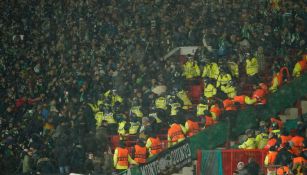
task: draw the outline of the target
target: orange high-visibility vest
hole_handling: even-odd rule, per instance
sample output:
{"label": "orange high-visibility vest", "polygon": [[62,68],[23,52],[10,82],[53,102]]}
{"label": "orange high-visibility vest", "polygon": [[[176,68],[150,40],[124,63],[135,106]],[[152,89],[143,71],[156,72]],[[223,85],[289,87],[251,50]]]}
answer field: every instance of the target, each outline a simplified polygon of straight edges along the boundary
{"label": "orange high-visibility vest", "polygon": [[300,136],[295,136],[290,140],[293,142],[293,146],[303,146],[304,137]]}
{"label": "orange high-visibility vest", "polygon": [[235,108],[234,103],[231,99],[226,99],[223,101],[224,109],[227,111],[236,110],[236,106]]}
{"label": "orange high-visibility vest", "polygon": [[261,104],[266,104],[266,99],[264,98],[266,94],[266,91],[263,89],[256,89],[253,93],[252,98],[256,98],[258,102],[263,103]]}
{"label": "orange high-visibility vest", "polygon": [[268,155],[268,165],[273,165],[277,156],[278,152],[276,151],[269,151],[267,157]]}
{"label": "orange high-visibility vest", "polygon": [[216,117],[219,117],[221,114],[221,109],[217,106],[219,105],[214,105],[214,106],[210,108],[210,112],[214,113]]}
{"label": "orange high-visibility vest", "polygon": [[282,135],[280,136],[281,140],[281,146],[284,147],[286,143],[292,139],[292,136],[289,135],[289,136]]}
{"label": "orange high-visibility vest", "polygon": [[282,175],[289,174],[289,167],[287,166],[283,166],[277,169],[277,175]]}
{"label": "orange high-visibility vest", "polygon": [[161,142],[159,138],[157,137],[155,138],[151,137],[149,138],[152,144],[151,143],[151,147],[150,154],[154,155],[157,154],[162,151]]}
{"label": "orange high-visibility vest", "polygon": [[217,123],[212,117],[206,116],[205,115],[206,124],[205,122],[205,127],[211,126],[212,125],[216,123]]}
{"label": "orange high-visibility vest", "polygon": [[143,147],[139,145],[135,145],[134,148],[135,148],[134,159],[137,163],[145,163],[146,161],[146,147]]}
{"label": "orange high-visibility vest", "polygon": [[305,159],[302,157],[296,157],[294,158],[293,159],[293,165],[297,164],[301,164],[302,165],[306,163],[307,162],[306,159]]}
{"label": "orange high-visibility vest", "polygon": [[126,148],[122,148],[118,147],[117,150],[118,148],[118,160],[117,164],[120,166],[127,166],[128,169],[128,149]]}
{"label": "orange high-visibility vest", "polygon": [[175,123],[175,124],[172,125],[171,128],[168,129],[168,135],[170,138],[172,142],[176,142],[180,139],[184,139],[185,137],[183,133],[182,129],[180,125]]}
{"label": "orange high-visibility vest", "polygon": [[301,67],[301,72],[305,71],[307,68],[307,60],[305,59],[301,60],[297,63],[299,63]]}
{"label": "orange high-visibility vest", "polygon": [[291,141],[293,144],[292,148],[291,149],[294,154],[298,156],[300,154],[301,150],[303,147],[304,137],[298,136],[294,136],[291,140]]}
{"label": "orange high-visibility vest", "polygon": [[239,105],[244,105],[245,103],[245,95],[241,95],[239,96],[235,96],[233,100],[235,102],[237,102],[241,104]]}
{"label": "orange high-visibility vest", "polygon": [[264,148],[264,149],[268,149],[272,146],[274,146],[277,142],[278,141],[274,138],[272,138],[268,140],[267,144]]}
{"label": "orange high-visibility vest", "polygon": [[189,120],[187,120],[189,131],[188,129],[187,135],[190,137],[194,135],[200,131],[199,124],[196,122]]}

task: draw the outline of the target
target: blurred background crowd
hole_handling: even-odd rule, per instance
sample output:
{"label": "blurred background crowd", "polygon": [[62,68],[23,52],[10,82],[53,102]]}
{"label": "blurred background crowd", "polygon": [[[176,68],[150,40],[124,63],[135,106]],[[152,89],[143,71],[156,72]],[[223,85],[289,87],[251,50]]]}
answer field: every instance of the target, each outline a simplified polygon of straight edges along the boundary
{"label": "blurred background crowd", "polygon": [[[198,65],[202,74],[208,62],[224,63],[231,60],[239,66],[236,87],[240,85],[243,72],[247,55],[257,58],[260,76],[265,73],[268,63],[273,63],[273,67],[287,66],[291,71],[306,47],[306,14],[307,10],[306,1],[260,0],[255,1],[235,0],[231,1],[147,0],[67,0],[63,1],[3,0],[0,4],[1,11],[0,26],[1,43],[0,52],[0,77],[1,85],[0,126],[1,130],[0,141],[0,169],[5,174],[58,173],[73,172],[88,173],[98,169],[108,174],[112,169],[112,152],[107,136],[118,130],[117,123],[127,119],[133,121],[133,114],[140,118],[139,113],[133,111],[132,107],[139,107],[143,118],[135,121],[141,124],[151,122],[149,115],[156,104],[155,100],[160,96],[151,91],[158,86],[166,86],[170,95],[175,88],[177,93],[186,88],[187,77],[184,68],[179,62],[164,58],[165,54],[175,47],[191,45],[200,47],[192,58]],[[98,120],[111,112],[116,125],[112,128],[105,127],[105,123],[111,124],[106,118]],[[102,158],[96,168],[91,159],[92,154]],[[259,75],[253,83],[257,84],[263,80]],[[150,132],[155,132],[159,129],[150,129]],[[193,78],[201,77],[200,73]],[[97,115],[100,111],[102,116]]]}

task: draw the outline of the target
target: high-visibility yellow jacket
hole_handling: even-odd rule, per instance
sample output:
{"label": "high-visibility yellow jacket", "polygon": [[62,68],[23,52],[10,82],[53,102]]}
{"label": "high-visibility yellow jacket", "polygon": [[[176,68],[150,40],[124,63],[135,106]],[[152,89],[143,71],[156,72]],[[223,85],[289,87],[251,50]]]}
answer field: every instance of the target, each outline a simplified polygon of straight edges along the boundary
{"label": "high-visibility yellow jacket", "polygon": [[261,133],[257,135],[255,139],[256,143],[258,149],[262,149],[267,145],[268,139],[268,134],[266,133]]}
{"label": "high-visibility yellow jacket", "polygon": [[218,78],[217,80],[216,87],[224,86],[230,83],[232,79],[231,75],[229,74],[221,74]]}
{"label": "high-visibility yellow jacket", "polygon": [[181,104],[179,103],[173,103],[169,105],[172,107],[171,108],[171,112],[170,115],[172,116],[176,116],[178,112],[180,107],[181,107]]}
{"label": "high-visibility yellow jacket", "polygon": [[245,142],[240,145],[239,146],[240,149],[255,149],[256,147],[256,143],[255,138],[248,138]]}
{"label": "high-visibility yellow jacket", "polygon": [[104,93],[104,97],[109,97],[110,95],[111,99],[111,105],[114,106],[116,102],[122,103],[123,102],[123,98],[121,96],[117,95],[115,95],[111,94],[111,90],[108,90],[108,91]]}
{"label": "high-visibility yellow jacket", "polygon": [[118,131],[117,129],[118,134],[123,136],[126,135],[125,124],[126,126],[126,121],[123,121],[119,123],[118,126]]}
{"label": "high-visibility yellow jacket", "polygon": [[228,62],[228,66],[230,70],[232,76],[238,78],[239,76],[239,67],[237,63],[233,62]]}
{"label": "high-visibility yellow jacket", "polygon": [[143,112],[141,110],[141,106],[132,106],[131,108],[131,112],[137,116],[137,117],[142,118],[143,116]]}
{"label": "high-visibility yellow jacket", "polygon": [[93,113],[97,113],[99,110],[99,109],[98,105],[90,103],[88,103],[88,104],[91,109]]}
{"label": "high-visibility yellow jacket", "polygon": [[113,116],[113,113],[108,113],[103,115],[103,120],[106,120],[108,124],[115,124],[116,122]]}
{"label": "high-visibility yellow jacket", "polygon": [[149,117],[153,117],[155,119],[157,123],[162,123],[162,121],[157,115],[157,113],[151,113],[150,112]]}
{"label": "high-visibility yellow jacket", "polygon": [[207,98],[211,98],[215,96],[217,92],[217,90],[215,86],[213,84],[209,83],[210,84],[205,85],[204,92],[204,96]]}
{"label": "high-visibility yellow jacket", "polygon": [[199,103],[197,106],[197,116],[199,116],[204,115],[204,111],[207,110],[208,110],[209,106],[206,104]]}
{"label": "high-visibility yellow jacket", "polygon": [[183,89],[181,92],[180,90],[177,94],[177,97],[183,101],[183,105],[185,105],[181,108],[186,110],[192,107],[192,103],[187,94]]}
{"label": "high-visibility yellow jacket", "polygon": [[258,68],[259,70],[258,66],[259,67],[257,59],[254,57],[250,59],[246,59],[246,73],[248,76],[252,76],[258,73]]}
{"label": "high-visibility yellow jacket", "polygon": [[208,78],[217,79],[220,73],[220,72],[218,64],[213,62],[214,63],[211,63],[210,73],[210,77]]}
{"label": "high-visibility yellow jacket", "polygon": [[166,110],[167,108],[167,102],[165,97],[160,97],[155,100],[155,105],[157,109],[161,109]]}
{"label": "high-visibility yellow jacket", "polygon": [[140,122],[130,122],[129,134],[137,134],[138,130],[140,126]]}
{"label": "high-visibility yellow jacket", "polygon": [[188,60],[183,66],[183,76],[185,76],[187,80],[188,79],[189,79],[200,76],[200,71],[199,67],[196,62],[192,60]]}
{"label": "high-visibility yellow jacket", "polygon": [[207,64],[203,67],[203,71],[202,76],[204,78],[209,77],[207,78],[211,77],[210,73],[211,75],[211,64]]}
{"label": "high-visibility yellow jacket", "polygon": [[225,93],[226,95],[227,93],[228,98],[232,98],[237,94],[236,91],[235,87],[230,85],[225,85],[227,86],[222,86],[221,89],[221,91]]}
{"label": "high-visibility yellow jacket", "polygon": [[96,126],[97,128],[101,126],[102,121],[104,118],[103,119],[104,113],[102,112],[98,112],[95,114]]}

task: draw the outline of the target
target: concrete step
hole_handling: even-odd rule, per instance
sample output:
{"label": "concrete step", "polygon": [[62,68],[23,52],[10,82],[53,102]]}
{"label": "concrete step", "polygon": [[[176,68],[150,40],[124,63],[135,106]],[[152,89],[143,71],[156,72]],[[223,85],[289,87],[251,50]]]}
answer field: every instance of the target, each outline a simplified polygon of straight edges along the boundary
{"label": "concrete step", "polygon": [[302,114],[306,114],[307,112],[307,101],[306,100],[302,100],[301,102]]}
{"label": "concrete step", "polygon": [[287,108],[286,110],[285,108],[285,113],[284,114],[286,115],[286,119],[297,119],[298,117],[298,108]]}
{"label": "concrete step", "polygon": [[182,174],[187,175],[193,175],[193,167],[184,167],[182,171]]}

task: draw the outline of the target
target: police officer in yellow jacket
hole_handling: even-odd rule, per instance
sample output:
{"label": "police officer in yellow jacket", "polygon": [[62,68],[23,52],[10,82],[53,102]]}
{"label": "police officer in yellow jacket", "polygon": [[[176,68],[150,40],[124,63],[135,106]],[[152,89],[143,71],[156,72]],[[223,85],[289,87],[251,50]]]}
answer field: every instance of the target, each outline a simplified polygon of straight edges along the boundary
{"label": "police officer in yellow jacket", "polygon": [[209,108],[208,101],[203,97],[201,97],[200,102],[197,106],[197,110],[196,113],[197,116],[204,116],[204,111],[208,110]]}
{"label": "police officer in yellow jacket", "polygon": [[140,128],[140,123],[136,116],[132,115],[130,118],[130,124],[129,133],[130,135],[134,135],[138,133]]}
{"label": "police officer in yellow jacket", "polygon": [[221,87],[221,91],[225,93],[226,94],[228,98],[234,98],[234,95],[235,97],[237,93],[236,88],[234,85],[235,84],[231,81],[230,83],[225,86]]}
{"label": "police officer in yellow jacket", "polygon": [[171,114],[168,114],[172,117],[176,117],[180,111],[182,107],[182,103],[181,105],[180,100],[176,99],[179,97],[175,96],[170,96],[167,98],[167,102],[170,108],[170,112],[169,113]]}
{"label": "police officer in yellow jacket", "polygon": [[104,114],[103,110],[104,112],[104,106],[101,104],[99,107],[99,111],[95,113],[97,114],[95,114],[96,126],[97,128],[101,126],[101,123],[103,119],[104,121],[104,116],[103,118]]}
{"label": "police officer in yellow jacket", "polygon": [[117,94],[117,90],[115,89],[111,90],[108,90],[108,91],[104,93],[104,97],[105,99],[109,99],[111,100],[111,104],[110,104],[113,108],[116,103],[118,104],[121,104],[123,102],[123,98]]}
{"label": "police officer in yellow jacket", "polygon": [[204,81],[204,97],[206,97],[206,99],[209,99],[215,96],[217,92],[217,90],[213,83],[211,79],[205,78]]}
{"label": "police officer in yellow jacket", "polygon": [[199,66],[198,66],[196,61],[193,59],[191,55],[188,55],[187,58],[188,58],[187,62],[183,65],[183,75],[186,79],[190,79],[195,78],[200,76],[200,71]]}
{"label": "police officer in yellow jacket", "polygon": [[126,136],[127,136],[130,134],[127,132],[130,126],[130,125],[127,121],[122,118],[122,119],[119,120],[117,132],[120,138],[120,140],[126,140]]}
{"label": "police officer in yellow jacket", "polygon": [[258,61],[256,57],[252,57],[248,52],[246,55],[245,65],[246,73],[247,74],[249,83],[254,83],[258,81],[258,76],[259,66]]}
{"label": "police officer in yellow jacket", "polygon": [[221,87],[221,89],[229,84],[231,84],[229,83],[233,80],[232,79],[231,75],[224,70],[223,69],[220,71],[220,75],[219,75],[217,80],[216,85],[217,88]]}
{"label": "police officer in yellow jacket", "polygon": [[232,60],[227,63],[228,65],[228,67],[232,76],[232,77],[239,78],[239,67],[237,63],[233,60]]}
{"label": "police officer in yellow jacket", "polygon": [[132,105],[130,111],[131,114],[133,114],[138,118],[139,118],[140,121],[143,116],[142,108],[138,101],[137,100],[133,100]]}
{"label": "police officer in yellow jacket", "polygon": [[156,109],[167,110],[167,101],[165,97],[163,96],[158,97],[155,101],[155,105]]}
{"label": "police officer in yellow jacket", "polygon": [[205,65],[203,70],[202,77],[205,78],[207,77],[213,79],[217,79],[219,74],[220,74],[220,72],[218,64],[216,62],[213,62],[209,63]]}
{"label": "police officer in yellow jacket", "polygon": [[240,149],[255,149],[256,147],[256,142],[254,136],[254,131],[250,129],[249,128],[246,132],[247,138],[248,136],[247,140],[240,145],[239,146]]}
{"label": "police officer in yellow jacket", "polygon": [[182,90],[178,92],[177,91],[177,96],[183,103],[183,105],[182,109],[187,110],[191,108],[192,107],[192,103],[187,94],[186,91]]}

